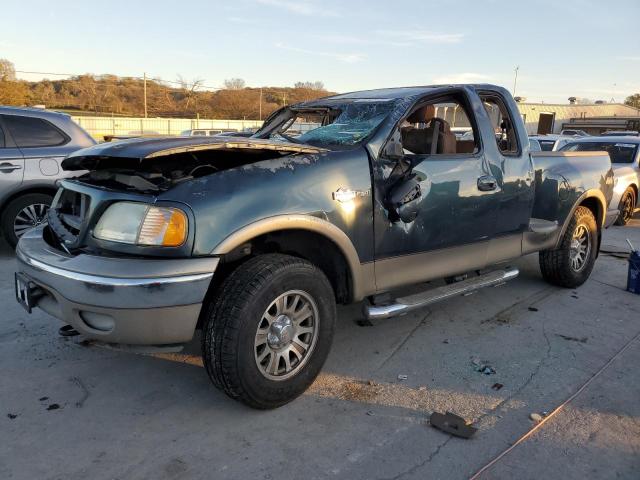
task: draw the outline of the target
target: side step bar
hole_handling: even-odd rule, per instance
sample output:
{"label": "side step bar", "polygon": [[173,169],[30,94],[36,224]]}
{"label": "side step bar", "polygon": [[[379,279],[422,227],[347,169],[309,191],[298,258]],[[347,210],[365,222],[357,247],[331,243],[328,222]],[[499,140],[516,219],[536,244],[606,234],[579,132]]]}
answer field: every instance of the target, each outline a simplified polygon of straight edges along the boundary
{"label": "side step bar", "polygon": [[423,307],[455,296],[468,294],[486,287],[497,286],[502,284],[517,277],[520,271],[517,268],[494,271],[485,274],[448,285],[434,288],[429,290],[404,297],[397,298],[393,303],[385,305],[373,305],[366,303],[364,304],[363,311],[365,318],[371,320],[390,318],[396,316],[403,315],[409,312]]}

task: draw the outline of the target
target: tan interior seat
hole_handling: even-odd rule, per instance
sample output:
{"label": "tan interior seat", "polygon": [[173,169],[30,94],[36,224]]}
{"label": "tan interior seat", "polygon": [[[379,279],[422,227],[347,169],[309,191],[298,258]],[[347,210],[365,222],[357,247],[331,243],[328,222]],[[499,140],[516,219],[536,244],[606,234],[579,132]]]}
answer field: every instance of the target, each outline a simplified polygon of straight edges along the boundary
{"label": "tan interior seat", "polygon": [[[428,104],[417,109],[407,118],[407,122],[414,125],[401,128],[401,132],[403,145],[407,150],[417,154],[430,154],[434,136],[434,128],[438,128],[437,137],[437,146],[435,154],[452,154],[456,153],[456,139],[455,134],[451,131],[450,126],[445,120],[435,117],[436,111],[434,105]],[[421,128],[415,127],[415,124],[423,124],[428,126]]]}

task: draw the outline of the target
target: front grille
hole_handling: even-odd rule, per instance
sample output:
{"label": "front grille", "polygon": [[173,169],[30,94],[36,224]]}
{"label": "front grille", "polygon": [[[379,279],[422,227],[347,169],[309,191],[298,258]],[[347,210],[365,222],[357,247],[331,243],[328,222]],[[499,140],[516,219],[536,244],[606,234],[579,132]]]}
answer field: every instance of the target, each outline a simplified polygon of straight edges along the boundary
{"label": "front grille", "polygon": [[63,244],[69,246],[76,246],[83,233],[83,227],[85,226],[91,200],[89,196],[72,190],[62,189],[56,197],[56,200],[48,212],[48,221],[49,227],[54,235]]}

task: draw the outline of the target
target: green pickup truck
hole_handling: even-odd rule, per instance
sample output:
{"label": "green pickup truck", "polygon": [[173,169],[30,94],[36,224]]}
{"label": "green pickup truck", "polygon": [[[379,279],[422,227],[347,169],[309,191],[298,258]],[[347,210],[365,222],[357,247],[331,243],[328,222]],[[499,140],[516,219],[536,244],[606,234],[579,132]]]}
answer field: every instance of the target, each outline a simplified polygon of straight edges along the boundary
{"label": "green pickup truck", "polygon": [[[64,170],[84,172],[76,178],[63,180],[48,215],[48,223],[25,234],[17,247],[16,298],[29,311],[36,307],[69,324],[87,338],[112,343],[165,346],[186,343],[201,329],[203,360],[212,382],[229,395],[255,408],[274,408],[295,399],[315,380],[328,354],[336,322],[336,305],[363,301],[363,315],[372,320],[398,316],[437,301],[510,280],[519,272],[507,262],[538,251],[543,278],[557,286],[575,288],[587,280],[595,263],[614,185],[607,152],[532,152],[515,102],[505,89],[490,85],[451,85],[385,89],[342,94],[279,109],[251,138],[215,137],[135,139],[92,147],[72,153],[63,163]],[[406,286],[445,279],[440,285],[408,296]],[[461,139],[452,132],[463,127],[467,133]]]}

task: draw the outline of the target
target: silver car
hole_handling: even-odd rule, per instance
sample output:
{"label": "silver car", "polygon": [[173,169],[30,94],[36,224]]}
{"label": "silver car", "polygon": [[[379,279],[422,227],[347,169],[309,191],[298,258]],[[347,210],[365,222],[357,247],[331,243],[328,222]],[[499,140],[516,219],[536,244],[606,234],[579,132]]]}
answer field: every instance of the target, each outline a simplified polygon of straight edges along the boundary
{"label": "silver car", "polygon": [[69,115],[40,109],[5,107],[0,105],[0,229],[4,238],[14,247],[18,240],[28,229],[46,222],[46,213],[57,189],[56,180],[79,172],[64,173],[60,165],[65,156],[73,151],[96,144],[95,140],[72,120]]}
{"label": "silver car", "polygon": [[601,137],[584,137],[578,138],[561,148],[561,151],[607,151],[610,156],[614,173],[614,192],[609,208],[618,208],[618,214],[615,225],[626,225],[633,216],[637,203],[640,184],[640,137],[620,136],[621,137],[603,136]]}

